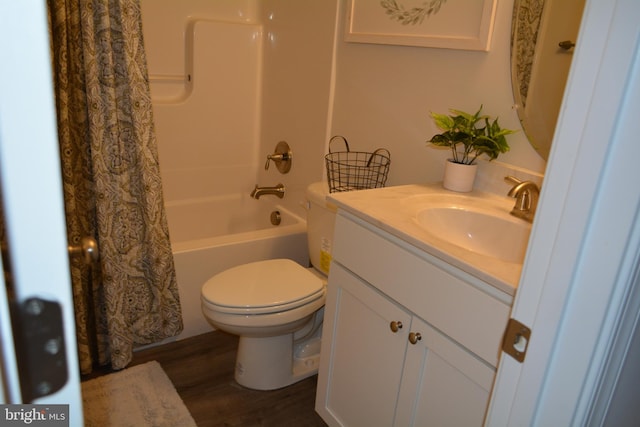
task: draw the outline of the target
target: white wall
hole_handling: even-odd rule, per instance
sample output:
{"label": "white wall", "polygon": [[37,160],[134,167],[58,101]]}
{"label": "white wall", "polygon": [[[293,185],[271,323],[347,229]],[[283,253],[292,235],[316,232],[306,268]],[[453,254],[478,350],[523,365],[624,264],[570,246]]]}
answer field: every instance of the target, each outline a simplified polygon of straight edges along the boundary
{"label": "white wall", "polygon": [[[324,156],[329,137],[337,133],[346,136],[355,150],[369,151],[379,147],[389,148],[392,160],[388,185],[441,180],[446,151],[426,146],[425,141],[438,131],[429,116],[429,111],[444,112],[451,108],[473,111],[483,103],[485,113],[499,117],[502,127],[521,129],[513,103],[510,75],[510,37],[513,0],[498,0],[491,46],[489,52],[353,43],[344,42],[346,0],[315,1],[259,0],[182,1],[164,0],[143,0],[143,16],[150,73],[185,74],[184,57],[181,48],[186,20],[191,17],[205,17],[227,21],[262,24],[264,38],[259,149],[252,167],[257,175],[243,179],[241,186],[250,192],[252,183],[268,186],[281,182],[287,187],[286,205],[298,209],[306,185],[324,178]],[[539,173],[544,173],[545,163],[530,146],[523,131],[509,137],[511,151],[490,164],[481,164],[481,181],[501,181],[502,165]],[[288,175],[280,175],[274,167],[264,171],[266,157],[281,139],[290,143],[293,153],[293,167]],[[165,160],[180,156],[182,148],[179,143],[160,141],[161,168]],[[165,182],[166,187],[173,192],[174,186]],[[333,74],[335,33],[335,76]],[[239,181],[239,177],[229,177],[231,182]]]}
{"label": "white wall", "polygon": [[193,18],[215,18],[222,21],[244,23],[256,23],[258,11],[257,6],[257,0],[145,0],[141,0],[143,29],[148,66],[151,73],[168,74],[185,74],[184,49],[184,40],[187,21]]}
{"label": "white wall", "polygon": [[[437,181],[441,179],[448,151],[427,147],[425,142],[438,131],[429,116],[430,111],[445,113],[451,108],[474,112],[483,103],[483,113],[499,117],[502,127],[521,130],[516,111],[512,109],[513,100],[510,76],[510,37],[513,0],[499,0],[491,45],[489,52],[353,43],[346,43],[343,37],[346,0],[341,0],[341,12],[337,48],[337,74],[332,133],[346,136],[354,149],[369,151],[378,147],[388,148],[391,152],[391,164],[388,185]],[[538,172],[544,172],[545,163],[531,147],[522,131],[509,137],[511,151],[500,157],[499,162]]]}
{"label": "white wall", "polygon": [[[269,186],[282,182],[287,190],[284,203],[301,215],[305,189],[308,184],[322,178],[324,148],[331,95],[334,35],[337,11],[337,0],[308,0],[292,2],[287,0],[208,1],[204,0],[143,0],[143,21],[155,115],[165,199],[169,201],[251,191],[254,185]],[[198,19],[230,22],[238,26],[260,25],[263,45],[256,54],[255,62],[237,60],[243,49],[235,46],[235,35],[211,36],[210,46],[222,52],[217,60],[212,58],[205,72],[218,85],[203,96],[199,92],[202,72],[194,76],[193,91],[183,77],[194,73],[189,65],[192,61],[197,64],[206,53],[207,43],[197,38],[195,45],[205,50],[196,51],[192,59],[184,46],[189,34],[188,23]],[[266,159],[281,139],[287,141],[293,150],[293,165],[290,173],[282,176],[273,165],[268,171],[263,170]],[[231,102],[239,101],[243,88],[241,76],[248,80],[247,72],[252,72],[259,81],[258,93],[252,105],[245,105],[247,114],[231,110]],[[220,70],[236,71],[236,79]],[[218,98],[217,93],[226,89],[224,96]],[[220,124],[214,120],[222,115],[223,119]]]}
{"label": "white wall", "polygon": [[273,185],[279,181],[286,185],[285,203],[302,215],[300,204],[304,199],[304,191],[308,184],[323,179],[325,146],[329,134],[327,129],[332,99],[332,71],[338,0],[263,0],[261,17],[264,24],[265,38],[263,85],[263,103],[261,145],[261,159],[266,159],[267,154],[272,153],[278,141],[285,140],[290,144],[293,154],[292,170],[286,175],[280,175],[273,166],[266,172],[261,162],[258,180],[260,185]]}
{"label": "white wall", "polygon": [[228,2],[218,2],[154,0],[143,3],[143,25],[148,53],[149,71],[165,201],[169,203],[182,200],[203,198],[248,191],[253,185],[258,157],[262,37],[262,26],[256,23],[256,7],[248,1],[237,4],[238,8],[230,10]]}

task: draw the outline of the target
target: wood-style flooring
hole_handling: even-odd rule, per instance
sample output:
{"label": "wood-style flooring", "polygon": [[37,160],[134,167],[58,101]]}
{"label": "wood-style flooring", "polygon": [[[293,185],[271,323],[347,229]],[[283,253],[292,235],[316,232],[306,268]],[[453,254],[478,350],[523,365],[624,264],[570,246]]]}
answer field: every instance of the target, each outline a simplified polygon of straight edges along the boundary
{"label": "wood-style flooring", "polygon": [[317,375],[285,388],[272,391],[259,391],[247,389],[234,382],[234,368],[238,338],[220,331],[214,331],[209,333],[136,352],[133,359],[131,366],[154,360],[158,361],[170,379],[199,427],[236,426],[248,427],[261,426],[286,426],[305,427],[326,426],[314,409],[315,394]]}

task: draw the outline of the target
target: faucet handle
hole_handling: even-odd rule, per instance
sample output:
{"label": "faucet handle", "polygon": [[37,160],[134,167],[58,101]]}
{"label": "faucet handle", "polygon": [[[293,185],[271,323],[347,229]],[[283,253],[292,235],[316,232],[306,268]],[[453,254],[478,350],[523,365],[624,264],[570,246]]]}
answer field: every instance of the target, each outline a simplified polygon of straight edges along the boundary
{"label": "faucet handle", "polygon": [[268,170],[270,162],[273,160],[277,167],[279,172],[283,174],[288,173],[291,167],[292,158],[292,154],[288,144],[284,141],[280,141],[277,145],[273,154],[268,154],[265,166],[265,170]]}
{"label": "faucet handle", "polygon": [[511,183],[517,185],[522,183],[523,181],[513,176],[509,175],[507,176],[505,176],[504,179],[506,182]]}

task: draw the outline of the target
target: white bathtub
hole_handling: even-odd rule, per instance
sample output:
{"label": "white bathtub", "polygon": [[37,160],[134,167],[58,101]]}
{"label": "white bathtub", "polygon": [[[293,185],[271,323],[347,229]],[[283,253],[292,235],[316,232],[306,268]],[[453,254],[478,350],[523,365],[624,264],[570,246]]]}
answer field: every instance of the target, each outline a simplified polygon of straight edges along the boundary
{"label": "white bathtub", "polygon": [[[277,203],[278,199],[272,196],[264,196],[258,200],[253,199],[246,195],[233,195],[228,197],[182,202],[169,202],[166,207],[175,265],[184,321],[184,332],[177,338],[181,339],[211,331],[211,327],[203,317],[200,305],[200,290],[205,281],[214,275],[233,266],[254,261],[277,258],[289,258],[305,266],[309,265],[305,220],[295,215]],[[270,221],[272,211],[279,211],[281,219],[280,225],[272,225]]]}

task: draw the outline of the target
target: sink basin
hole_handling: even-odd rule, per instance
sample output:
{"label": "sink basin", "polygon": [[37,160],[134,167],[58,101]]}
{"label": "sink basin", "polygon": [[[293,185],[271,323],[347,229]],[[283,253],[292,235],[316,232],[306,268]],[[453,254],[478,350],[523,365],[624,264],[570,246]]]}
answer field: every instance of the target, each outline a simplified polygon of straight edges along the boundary
{"label": "sink basin", "polygon": [[511,263],[522,263],[524,258],[531,228],[530,224],[511,216],[506,212],[467,206],[442,204],[429,206],[418,211],[416,217],[417,224],[430,234],[444,241],[469,251]]}

